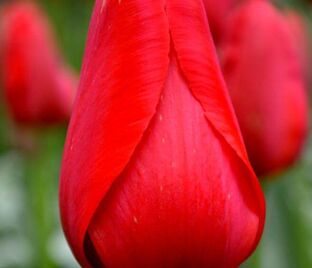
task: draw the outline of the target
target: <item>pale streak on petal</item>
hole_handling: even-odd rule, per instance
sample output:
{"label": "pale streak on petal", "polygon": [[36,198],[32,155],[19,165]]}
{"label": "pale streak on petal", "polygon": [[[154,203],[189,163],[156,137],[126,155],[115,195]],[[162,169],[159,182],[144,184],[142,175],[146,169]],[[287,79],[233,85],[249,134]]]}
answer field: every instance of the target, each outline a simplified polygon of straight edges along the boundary
{"label": "pale streak on petal", "polygon": [[100,11],[100,13],[102,13],[105,5],[106,4],[106,0],[103,0],[102,3]]}
{"label": "pale streak on petal", "polygon": [[163,185],[160,185],[160,191],[162,194],[163,190]]}

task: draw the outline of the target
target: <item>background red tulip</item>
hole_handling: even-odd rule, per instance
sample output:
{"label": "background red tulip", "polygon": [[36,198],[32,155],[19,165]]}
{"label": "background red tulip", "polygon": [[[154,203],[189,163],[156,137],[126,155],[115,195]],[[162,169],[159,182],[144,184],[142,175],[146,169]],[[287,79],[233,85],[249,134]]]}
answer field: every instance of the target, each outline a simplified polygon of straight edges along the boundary
{"label": "background red tulip", "polygon": [[65,67],[57,51],[53,36],[49,25],[46,19],[38,7],[34,3],[26,2],[17,2],[9,4],[3,8],[1,15],[2,31],[1,29],[2,55],[2,62],[1,64],[6,101],[11,115],[16,122],[26,124],[49,124],[67,120],[70,116],[71,108],[75,90],[76,79],[68,67]]}
{"label": "background red tulip", "polygon": [[64,231],[75,255],[83,267],[236,267],[248,257],[257,245],[262,232],[264,220],[264,200],[257,180],[250,166],[220,70],[217,64],[216,55],[201,1],[187,0],[183,1],[177,0],[164,1],[144,0],[103,1],[97,0],[92,18],[80,85],[69,129],[62,166],[60,190],[60,206]]}
{"label": "background red tulip", "polygon": [[223,34],[226,24],[228,18],[230,14],[233,10],[236,5],[241,1],[239,0],[203,0],[204,3],[209,23],[210,28],[214,37],[215,41],[219,41]]}
{"label": "background red tulip", "polygon": [[247,3],[235,13],[229,22],[222,50],[223,56],[222,60],[224,73],[230,92],[251,161],[254,168],[259,175],[265,175],[283,169],[292,163],[298,156],[307,133],[307,100],[305,92],[305,85],[304,74],[301,67],[301,61],[294,43],[294,39],[289,26],[285,19],[269,2],[255,0]]}

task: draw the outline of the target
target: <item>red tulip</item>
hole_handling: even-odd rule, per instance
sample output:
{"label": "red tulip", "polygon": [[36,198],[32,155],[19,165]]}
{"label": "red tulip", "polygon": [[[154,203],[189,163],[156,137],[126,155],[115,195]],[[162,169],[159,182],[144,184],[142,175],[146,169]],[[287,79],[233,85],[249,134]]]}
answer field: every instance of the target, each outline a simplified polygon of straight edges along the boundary
{"label": "red tulip", "polygon": [[244,138],[251,162],[256,171],[260,175],[266,175],[280,170],[290,165],[298,156],[307,132],[307,99],[305,94],[304,77],[299,57],[293,41],[293,37],[285,18],[269,2],[261,0],[254,0],[247,3],[238,10],[230,20],[222,50],[224,73]]}
{"label": "red tulip", "polygon": [[250,166],[220,70],[201,0],[173,0],[165,1],[143,0],[97,0],[92,18],[80,85],[68,133],[61,172],[60,199],[61,216],[65,233],[75,255],[83,267],[238,267],[252,252],[260,239],[264,222],[264,199],[257,180]]}
{"label": "red tulip", "polygon": [[16,122],[26,124],[48,124],[63,121],[68,119],[70,115],[76,81],[72,72],[64,64],[61,60],[56,48],[49,24],[43,14],[35,4],[28,2],[17,2],[8,5],[1,11],[1,20],[2,26],[1,37],[3,53],[2,58],[2,72],[6,101],[11,115]]}
{"label": "red tulip", "polygon": [[239,0],[205,0],[203,1],[205,6],[208,19],[211,30],[214,37],[215,41],[219,41],[222,37],[224,30],[225,27],[227,23],[226,22],[230,14],[233,10],[236,5],[241,1]]}

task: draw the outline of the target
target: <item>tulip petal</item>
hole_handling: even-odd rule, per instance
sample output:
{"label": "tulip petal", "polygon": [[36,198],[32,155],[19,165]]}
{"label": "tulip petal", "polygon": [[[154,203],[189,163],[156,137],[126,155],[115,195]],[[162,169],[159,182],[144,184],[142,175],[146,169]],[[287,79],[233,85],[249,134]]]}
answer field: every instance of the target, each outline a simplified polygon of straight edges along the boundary
{"label": "tulip petal", "polygon": [[[256,197],[254,202],[258,202],[258,208],[259,217],[262,221],[260,225],[257,238],[254,246],[256,246],[262,233],[264,225],[265,213],[265,205],[263,195],[257,179],[250,164],[235,115],[217,59],[215,48],[211,36],[202,1],[184,0],[170,0],[167,5],[167,11],[172,38],[179,62],[184,75],[195,97],[201,104],[205,112],[206,118],[221,135],[245,165],[250,174],[251,179],[249,183],[252,191],[254,191]],[[192,40],[188,36],[193,36]],[[196,43],[192,42],[195,38]],[[189,23],[182,23],[185,21]]]}
{"label": "tulip petal", "polygon": [[116,178],[128,163],[135,149],[155,112],[167,73],[169,61],[169,32],[162,1],[146,0],[107,0],[109,1],[97,0],[91,22],[88,42],[79,90],[69,129],[62,168],[62,175],[60,189],[60,202],[64,230],[76,256],[81,264],[85,267],[90,266],[84,251],[84,244],[86,237],[86,229],[96,209]]}

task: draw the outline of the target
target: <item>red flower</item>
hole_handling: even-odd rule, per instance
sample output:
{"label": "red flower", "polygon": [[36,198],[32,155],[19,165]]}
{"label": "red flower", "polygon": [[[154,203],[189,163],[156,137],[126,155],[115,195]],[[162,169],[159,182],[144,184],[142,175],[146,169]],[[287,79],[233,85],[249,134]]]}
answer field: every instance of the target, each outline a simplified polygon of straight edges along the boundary
{"label": "red flower", "polygon": [[76,80],[69,68],[65,67],[58,54],[48,22],[42,13],[35,4],[28,2],[19,2],[10,4],[3,9],[1,13],[1,21],[2,25],[1,38],[3,52],[2,57],[2,71],[5,94],[7,105],[13,119],[19,123],[28,124],[49,124],[67,120],[70,115]]}
{"label": "red flower", "polygon": [[230,14],[233,10],[236,5],[241,1],[239,0],[206,0],[202,1],[204,2],[209,23],[215,41],[219,41],[222,37],[227,20]]}
{"label": "red flower", "polygon": [[307,103],[304,86],[305,82],[300,60],[293,41],[293,36],[285,19],[268,1],[256,0],[247,3],[238,10],[230,20],[222,50],[224,71],[225,77],[244,138],[251,162],[259,175],[263,175],[277,171],[286,167],[296,159],[301,148],[307,131]]}
{"label": "red flower", "polygon": [[61,216],[65,233],[75,255],[83,267],[236,267],[250,255],[260,239],[264,222],[264,199],[257,180],[250,166],[219,67],[201,0],[183,0],[158,1],[150,0],[97,0],[92,18],[80,86],[69,129],[61,172],[60,197]]}

